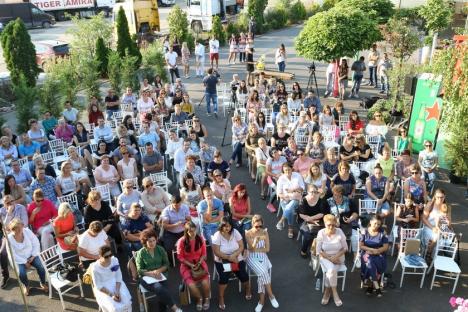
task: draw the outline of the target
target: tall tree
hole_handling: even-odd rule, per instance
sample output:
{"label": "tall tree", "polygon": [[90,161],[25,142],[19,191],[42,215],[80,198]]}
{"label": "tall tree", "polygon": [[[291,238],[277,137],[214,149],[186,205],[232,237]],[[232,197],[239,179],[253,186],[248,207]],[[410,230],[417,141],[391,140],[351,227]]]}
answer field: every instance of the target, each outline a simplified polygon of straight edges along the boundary
{"label": "tall tree", "polygon": [[214,35],[218,40],[221,46],[223,46],[226,42],[226,38],[225,36],[226,34],[222,26],[221,20],[219,16],[213,16],[212,21],[212,26],[211,35]]}
{"label": "tall tree", "polygon": [[179,5],[174,5],[174,6],[169,13],[168,17],[169,31],[172,40],[176,40],[180,43],[186,40],[188,32],[188,27],[189,25],[187,17],[187,13],[180,8]]}
{"label": "tall tree", "polygon": [[300,55],[309,59],[323,61],[327,62],[333,59],[337,59],[345,56],[352,57],[358,52],[369,48],[375,42],[381,39],[381,35],[376,21],[370,18],[364,13],[360,11],[352,9],[345,10],[336,8],[333,8],[327,11],[318,13],[310,18],[300,33],[296,38],[295,45],[296,49]]}
{"label": "tall tree", "polygon": [[14,21],[9,22],[6,26],[1,35],[1,43],[5,62],[10,73],[11,80],[14,85],[18,85],[20,82],[20,77],[24,75],[25,83],[32,88],[36,83],[36,79],[39,73],[39,69],[36,63],[36,53],[34,45],[32,44],[30,36],[22,20],[18,18]]}
{"label": "tall tree", "polygon": [[108,58],[109,50],[105,45],[104,39],[100,36],[96,41],[96,55],[95,59],[97,63],[99,73],[101,77],[106,77],[107,75]]}
{"label": "tall tree", "polygon": [[27,131],[29,127],[28,125],[28,121],[33,118],[37,117],[34,109],[35,103],[37,99],[37,90],[35,86],[30,86],[28,83],[28,79],[21,73],[15,86],[14,84],[14,93],[16,97],[16,116],[18,121],[17,130],[19,133],[23,133]]}
{"label": "tall tree", "polygon": [[344,0],[337,3],[334,7],[343,9],[352,8],[357,9],[368,14],[372,18],[376,20],[380,24],[385,24],[393,15],[395,11],[394,8],[394,4],[389,0]]}
{"label": "tall tree", "polygon": [[431,63],[433,56],[437,43],[438,33],[443,30],[451,23],[453,14],[453,9],[449,2],[445,0],[428,0],[426,4],[419,9],[419,14],[424,18],[425,22],[425,27],[428,32],[433,35],[433,39],[431,53]]}
{"label": "tall tree", "polygon": [[264,13],[268,3],[268,0],[249,0],[248,3],[247,11],[249,16],[253,16],[255,20],[256,24],[256,29],[259,33],[263,32],[263,27],[265,23],[264,17]]}
{"label": "tall tree", "polygon": [[137,45],[135,41],[131,38],[128,25],[128,21],[124,11],[121,6],[117,15],[116,21],[117,35],[117,52],[119,53],[120,57],[124,57],[128,52],[128,55],[137,57],[137,63],[135,64],[137,69],[141,63],[141,59],[142,57]]}

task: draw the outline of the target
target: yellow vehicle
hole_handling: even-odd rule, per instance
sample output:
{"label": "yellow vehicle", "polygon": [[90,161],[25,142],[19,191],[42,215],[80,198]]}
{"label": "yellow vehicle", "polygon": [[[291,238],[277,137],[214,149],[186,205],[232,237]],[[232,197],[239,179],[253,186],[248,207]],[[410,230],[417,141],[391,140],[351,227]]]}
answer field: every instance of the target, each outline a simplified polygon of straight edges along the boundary
{"label": "yellow vehicle", "polygon": [[140,35],[149,34],[160,31],[160,21],[159,16],[158,5],[157,0],[125,0],[127,1],[115,3],[113,10],[113,14],[114,24],[120,8],[121,6],[124,10],[127,18],[129,29],[130,35],[136,34]]}

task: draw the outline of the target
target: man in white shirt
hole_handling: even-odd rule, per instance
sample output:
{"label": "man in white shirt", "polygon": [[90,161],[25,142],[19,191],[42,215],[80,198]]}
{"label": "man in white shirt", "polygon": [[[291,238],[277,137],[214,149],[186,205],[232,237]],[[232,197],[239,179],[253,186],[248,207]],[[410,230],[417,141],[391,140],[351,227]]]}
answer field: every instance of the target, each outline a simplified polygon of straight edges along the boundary
{"label": "man in white shirt", "polygon": [[169,50],[165,55],[165,60],[168,67],[169,73],[171,77],[171,82],[173,83],[175,82],[174,75],[178,78],[180,78],[180,77],[177,65],[177,58],[178,56],[176,52],[174,51],[172,46],[169,46]]}
{"label": "man in white shirt", "polygon": [[326,90],[324,96],[325,97],[329,96],[333,94],[334,83],[335,69],[335,60],[332,60],[328,65],[326,71]]}
{"label": "man in white shirt", "polygon": [[78,118],[79,111],[76,108],[72,107],[71,103],[70,101],[66,101],[65,104],[65,109],[62,113],[63,116],[68,124],[74,124],[77,122]]}
{"label": "man in white shirt", "polygon": [[203,77],[204,73],[205,52],[205,47],[202,43],[201,40],[198,40],[195,50],[196,68],[196,77]]}
{"label": "man in white shirt", "polygon": [[209,40],[210,56],[210,62],[212,69],[213,67],[213,62],[215,59],[216,63],[216,70],[218,69],[219,53],[219,42],[216,38],[215,35],[212,35],[210,42]]}
{"label": "man in white shirt", "polygon": [[180,174],[185,171],[186,161],[186,156],[194,154],[193,150],[191,149],[190,148],[191,140],[187,137],[183,142],[182,147],[177,150],[174,155],[174,168],[176,172],[177,178],[176,176],[176,181],[180,181]]}
{"label": "man in white shirt", "polygon": [[110,126],[106,125],[104,120],[102,117],[98,117],[98,126],[94,128],[94,138],[99,141],[99,140],[103,140],[109,145],[112,150],[113,148],[113,137],[112,129]]}
{"label": "man in white shirt", "polygon": [[368,60],[369,78],[369,85],[378,88],[377,71],[378,62],[380,57],[380,55],[378,51],[377,50],[377,45],[373,44],[370,52],[368,56]]}

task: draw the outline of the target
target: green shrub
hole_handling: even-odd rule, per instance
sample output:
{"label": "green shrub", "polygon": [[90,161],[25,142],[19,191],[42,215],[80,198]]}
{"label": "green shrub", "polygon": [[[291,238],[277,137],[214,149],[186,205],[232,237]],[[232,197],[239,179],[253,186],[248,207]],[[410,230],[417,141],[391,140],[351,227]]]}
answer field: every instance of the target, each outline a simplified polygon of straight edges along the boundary
{"label": "green shrub", "polygon": [[232,34],[235,34],[236,36],[241,32],[239,32],[237,24],[233,23],[228,23],[226,29],[226,37],[228,40],[230,39]]}
{"label": "green shrub", "polygon": [[122,81],[122,77],[121,68],[122,62],[120,57],[117,51],[111,51],[109,52],[108,63],[108,68],[107,68],[109,80],[112,89],[118,94],[120,94],[120,86]]}
{"label": "green shrub", "polygon": [[221,20],[219,16],[214,16],[212,22],[212,26],[211,35],[214,35],[217,39],[219,42],[220,46],[224,46],[226,42],[225,32],[222,26]]}
{"label": "green shrub", "polygon": [[52,115],[56,117],[60,116],[63,110],[63,106],[60,100],[60,82],[55,79],[49,76],[39,88],[39,92],[38,94],[40,106],[40,112],[43,113],[47,111],[50,111]]}
{"label": "green shrub", "polygon": [[195,39],[194,35],[192,31],[189,31],[186,35],[185,41],[187,42],[187,47],[188,45],[189,50],[193,52],[195,48]]}
{"label": "green shrub", "polygon": [[17,126],[17,131],[20,133],[26,132],[29,128],[28,123],[29,120],[37,117],[34,107],[37,97],[37,91],[36,87],[32,87],[28,85],[28,81],[23,74],[20,74],[18,84],[14,86],[14,91],[16,98],[16,115],[18,123]]}
{"label": "green shrub", "polygon": [[239,32],[244,32],[245,34],[248,30],[249,17],[247,13],[245,12],[241,12],[238,16],[236,23],[236,26]]}
{"label": "green shrub", "polygon": [[284,27],[287,23],[288,19],[288,15],[286,10],[283,6],[278,6],[273,8],[269,9],[265,15],[265,20],[268,25],[273,29],[280,29]]}
{"label": "green shrub", "polygon": [[307,15],[307,13],[304,5],[301,1],[297,1],[289,7],[288,14],[288,19],[290,24],[295,24],[300,22],[306,19]]}
{"label": "green shrub", "polygon": [[310,17],[321,11],[321,9],[320,5],[316,3],[312,3],[312,4],[306,7],[306,13],[307,17]]}

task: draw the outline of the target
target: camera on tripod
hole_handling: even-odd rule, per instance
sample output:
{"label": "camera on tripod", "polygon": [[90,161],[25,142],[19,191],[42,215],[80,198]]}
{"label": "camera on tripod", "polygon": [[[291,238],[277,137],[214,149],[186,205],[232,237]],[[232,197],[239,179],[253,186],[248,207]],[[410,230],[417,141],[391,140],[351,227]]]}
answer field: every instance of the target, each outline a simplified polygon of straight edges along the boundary
{"label": "camera on tripod", "polygon": [[308,66],[309,72],[315,72],[316,68],[315,62],[311,62],[313,63]]}

